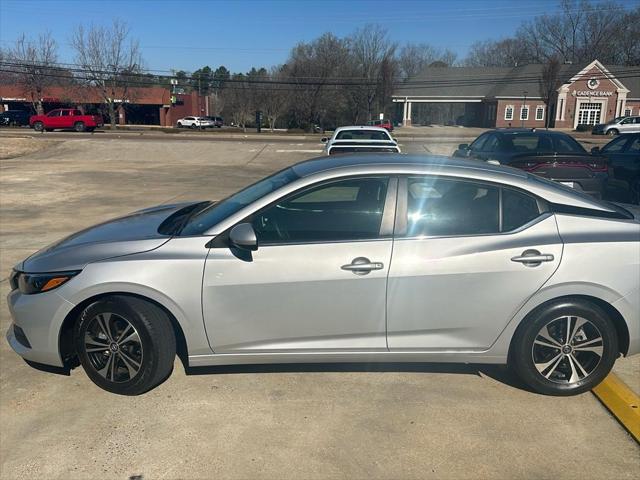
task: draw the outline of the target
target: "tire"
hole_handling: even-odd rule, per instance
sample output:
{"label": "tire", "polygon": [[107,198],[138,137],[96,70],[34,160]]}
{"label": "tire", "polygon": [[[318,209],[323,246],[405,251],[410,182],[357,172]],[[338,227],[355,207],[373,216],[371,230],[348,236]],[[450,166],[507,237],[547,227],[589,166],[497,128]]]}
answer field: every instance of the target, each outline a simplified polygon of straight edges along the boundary
{"label": "tire", "polygon": [[192,124],[191,124],[190,128],[192,129],[196,129],[199,127],[194,123]]}
{"label": "tire", "polygon": [[55,129],[48,128],[44,130],[46,130],[46,132],[53,132],[54,130]]}
{"label": "tire", "polygon": [[45,131],[43,122],[39,121],[38,121],[34,123],[33,127],[35,131],[41,132]]}
{"label": "tire", "polygon": [[74,130],[77,132],[84,132],[86,128],[85,123],[83,122],[76,122],[74,125]]}
{"label": "tire", "polygon": [[[595,304],[584,300],[567,299],[545,304],[531,313],[518,328],[512,340],[509,363],[520,378],[536,392],[547,395],[565,396],[576,395],[592,389],[607,376],[619,354],[617,333],[614,326],[604,310]],[[571,334],[567,335],[567,321]]]}
{"label": "tire", "polygon": [[74,344],[80,362],[89,378],[98,386],[107,391],[122,395],[139,395],[157,386],[171,374],[176,353],[176,341],[171,322],[165,312],[154,304],[132,296],[109,296],[101,299],[91,304],[83,310],[74,328]]}
{"label": "tire", "polygon": [[606,134],[609,136],[615,136],[619,134],[619,131],[617,129],[613,128],[613,129],[608,130]]}
{"label": "tire", "polygon": [[180,122],[177,123],[177,128],[183,128],[183,124]]}

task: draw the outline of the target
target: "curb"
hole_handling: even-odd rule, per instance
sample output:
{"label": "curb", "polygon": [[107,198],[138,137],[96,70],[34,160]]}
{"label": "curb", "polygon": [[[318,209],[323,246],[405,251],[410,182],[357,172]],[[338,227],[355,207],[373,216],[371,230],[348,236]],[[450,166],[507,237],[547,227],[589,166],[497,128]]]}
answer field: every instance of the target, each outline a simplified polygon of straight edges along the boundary
{"label": "curb", "polygon": [[614,373],[610,373],[601,383],[592,390],[594,394],[600,401],[612,414],[625,429],[632,435],[636,442],[640,443],[640,397],[635,393]]}

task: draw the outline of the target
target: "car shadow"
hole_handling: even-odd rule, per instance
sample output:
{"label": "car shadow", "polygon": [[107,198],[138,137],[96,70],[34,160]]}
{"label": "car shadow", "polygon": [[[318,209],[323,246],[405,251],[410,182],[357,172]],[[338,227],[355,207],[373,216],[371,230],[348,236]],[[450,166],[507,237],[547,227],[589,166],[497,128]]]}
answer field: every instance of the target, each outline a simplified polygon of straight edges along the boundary
{"label": "car shadow", "polygon": [[253,364],[189,367],[183,364],[186,375],[244,374],[251,373],[267,374],[272,373],[304,373],[377,372],[412,373],[435,373],[485,376],[513,388],[533,392],[533,390],[525,384],[505,365],[475,364],[421,363],[376,363],[302,363],[280,364]]}

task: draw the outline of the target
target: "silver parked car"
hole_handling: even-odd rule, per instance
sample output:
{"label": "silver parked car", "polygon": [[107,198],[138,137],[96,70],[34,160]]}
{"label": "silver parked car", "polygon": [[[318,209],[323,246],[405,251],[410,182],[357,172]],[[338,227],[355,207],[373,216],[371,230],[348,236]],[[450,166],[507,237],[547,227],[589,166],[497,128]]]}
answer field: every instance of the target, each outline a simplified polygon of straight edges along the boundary
{"label": "silver parked car", "polygon": [[605,378],[618,356],[640,353],[640,222],[628,211],[519,170],[471,161],[433,157],[370,154],[313,159],[285,169],[217,203],[205,202],[154,207],[84,230],[38,252],[17,265],[10,278],[9,302],[13,323],[6,337],[15,351],[30,362],[66,368],[81,364],[91,379],[102,388],[120,394],[139,394],[154,387],[170,375],[177,351],[185,350],[190,366],[300,362],[453,362],[510,364],[530,387],[545,394],[570,395],[588,390]]}
{"label": "silver parked car", "polygon": [[597,134],[613,136],[624,133],[640,133],[640,116],[621,116],[613,119],[607,123],[595,125],[592,130],[592,134]]}

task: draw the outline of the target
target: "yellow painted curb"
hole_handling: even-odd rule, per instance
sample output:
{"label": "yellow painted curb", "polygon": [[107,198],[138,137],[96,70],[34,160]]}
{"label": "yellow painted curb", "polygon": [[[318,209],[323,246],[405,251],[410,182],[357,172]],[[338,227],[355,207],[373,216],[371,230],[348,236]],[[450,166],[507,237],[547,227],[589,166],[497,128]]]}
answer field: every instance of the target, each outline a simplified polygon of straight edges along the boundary
{"label": "yellow painted curb", "polygon": [[636,394],[614,373],[610,373],[599,385],[592,390],[592,391],[604,405],[630,433],[639,444],[640,442],[640,397]]}

